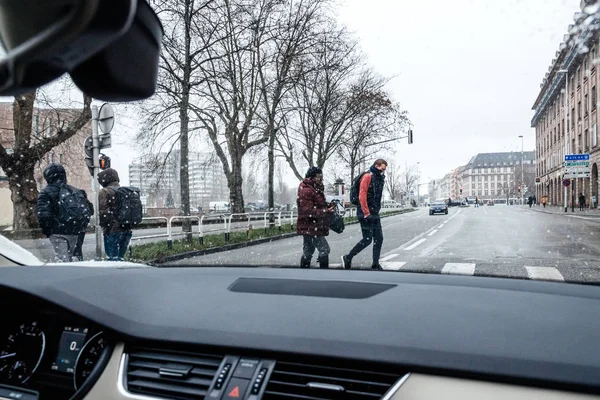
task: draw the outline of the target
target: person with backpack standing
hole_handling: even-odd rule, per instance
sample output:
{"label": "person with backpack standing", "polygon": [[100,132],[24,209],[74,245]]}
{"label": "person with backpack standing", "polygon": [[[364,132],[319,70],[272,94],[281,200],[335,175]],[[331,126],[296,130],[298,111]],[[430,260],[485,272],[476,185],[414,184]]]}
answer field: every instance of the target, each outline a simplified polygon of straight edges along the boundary
{"label": "person with backpack standing", "polygon": [[59,164],[50,164],[43,172],[47,185],[40,193],[37,202],[37,216],[42,233],[48,237],[54,249],[57,261],[64,262],[72,262],[80,232],[84,231],[91,219],[90,204],[83,191],[67,184],[66,172],[63,166]]}
{"label": "person with backpack standing", "polygon": [[139,195],[139,191],[134,188],[124,187],[120,187],[118,172],[110,167],[98,173],[98,181],[103,188],[99,194],[99,210],[100,224],[103,229],[105,251],[109,261],[119,261],[123,260],[132,235],[132,227],[140,223],[142,218],[142,207]]}
{"label": "person with backpack standing", "polygon": [[311,259],[316,248],[318,251],[318,260],[320,268],[329,268],[329,256],[330,248],[325,237],[329,234],[329,226],[330,216],[334,211],[334,205],[326,203],[326,198],[324,193],[323,176],[322,169],[314,166],[309,168],[303,181],[299,184],[297,201],[298,209],[297,234],[303,235],[303,253],[301,257],[300,264],[300,268],[309,268],[311,263]]}
{"label": "person with backpack standing", "polygon": [[386,161],[382,159],[377,159],[367,172],[363,173],[357,177],[353,183],[350,194],[351,202],[357,206],[357,216],[360,223],[363,237],[348,254],[342,256],[342,266],[346,269],[350,269],[353,257],[359,253],[373,242],[373,262],[371,268],[381,270],[382,268],[379,262],[380,255],[383,242],[383,235],[379,212],[380,211],[385,179],[384,173],[388,165]]}

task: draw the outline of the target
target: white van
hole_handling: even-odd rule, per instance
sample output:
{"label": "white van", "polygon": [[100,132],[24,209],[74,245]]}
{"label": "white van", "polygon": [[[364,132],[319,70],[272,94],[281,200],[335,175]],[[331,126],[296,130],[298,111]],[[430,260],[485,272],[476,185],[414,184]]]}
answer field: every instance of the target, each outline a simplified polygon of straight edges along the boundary
{"label": "white van", "polygon": [[230,208],[230,206],[229,202],[223,201],[217,201],[215,202],[210,202],[209,205],[209,212],[213,213],[214,212],[229,212]]}

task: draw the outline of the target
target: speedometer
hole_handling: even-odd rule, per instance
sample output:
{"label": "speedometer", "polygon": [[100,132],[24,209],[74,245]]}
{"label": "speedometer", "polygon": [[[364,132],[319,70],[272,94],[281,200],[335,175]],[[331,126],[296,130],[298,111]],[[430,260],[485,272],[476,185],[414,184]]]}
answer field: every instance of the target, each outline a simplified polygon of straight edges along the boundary
{"label": "speedometer", "polygon": [[103,332],[99,332],[86,342],[78,356],[75,367],[74,376],[74,383],[75,389],[79,389],[85,381],[92,373],[100,358],[104,352],[108,342],[104,336]]}
{"label": "speedometer", "polygon": [[22,323],[17,327],[9,331],[8,335],[1,339],[0,344],[0,380],[7,383],[18,384],[26,382],[37,369],[41,361],[45,348],[45,336],[42,330],[38,326],[37,322]]}

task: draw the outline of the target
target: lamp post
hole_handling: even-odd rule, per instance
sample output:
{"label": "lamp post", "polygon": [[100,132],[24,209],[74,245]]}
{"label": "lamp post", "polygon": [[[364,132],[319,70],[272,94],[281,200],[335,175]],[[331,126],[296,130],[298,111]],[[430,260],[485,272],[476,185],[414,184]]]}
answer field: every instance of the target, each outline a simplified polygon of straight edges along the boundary
{"label": "lamp post", "polygon": [[[569,134],[568,111],[569,110],[568,105],[568,81],[569,79],[568,70],[562,69],[557,71],[557,73],[565,74],[565,90],[564,97],[565,119],[564,125],[565,131],[565,139],[563,159],[564,161],[564,155],[568,154]],[[564,211],[567,212],[568,210],[568,206],[567,201],[568,191],[567,187],[563,185],[564,187]]]}
{"label": "lamp post", "polygon": [[524,162],[523,143],[523,135],[519,135],[519,139],[520,137],[522,141],[521,160],[521,205],[524,205]]}

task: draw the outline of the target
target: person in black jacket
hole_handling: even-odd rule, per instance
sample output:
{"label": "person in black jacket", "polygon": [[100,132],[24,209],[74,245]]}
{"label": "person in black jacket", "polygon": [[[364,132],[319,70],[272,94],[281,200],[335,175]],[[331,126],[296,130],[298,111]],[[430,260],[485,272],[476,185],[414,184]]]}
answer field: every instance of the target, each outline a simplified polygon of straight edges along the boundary
{"label": "person in black jacket", "polygon": [[[60,191],[62,186],[67,184],[66,172],[63,166],[59,164],[50,164],[44,171],[44,175],[47,185],[40,193],[37,202],[37,209],[38,221],[43,234],[48,237],[54,249],[57,261],[66,262],[71,262],[77,245],[78,238],[82,229],[82,227],[66,224],[60,220],[59,209]],[[81,192],[80,190],[69,186],[70,189]]]}

